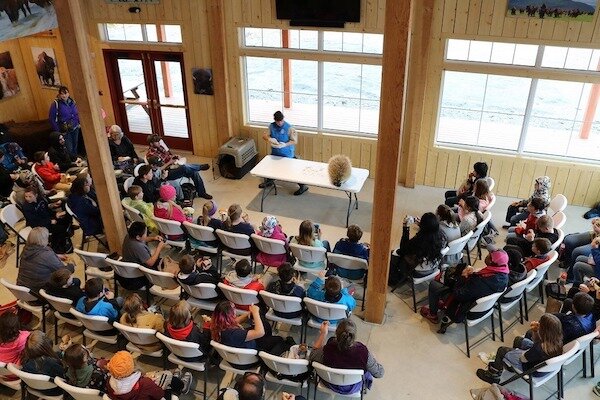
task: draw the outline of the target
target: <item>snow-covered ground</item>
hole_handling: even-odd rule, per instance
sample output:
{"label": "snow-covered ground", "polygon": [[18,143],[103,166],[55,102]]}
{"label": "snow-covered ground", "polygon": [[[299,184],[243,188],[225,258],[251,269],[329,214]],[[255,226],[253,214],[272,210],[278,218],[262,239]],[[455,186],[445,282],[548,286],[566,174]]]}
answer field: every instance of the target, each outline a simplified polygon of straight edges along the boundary
{"label": "snow-covered ground", "polygon": [[0,13],[0,41],[3,41],[30,35],[48,30],[58,28],[56,13],[53,5],[46,8],[40,7],[30,2],[29,6],[31,10],[32,14],[27,13],[27,17],[23,17],[23,12],[19,10],[19,20],[13,25],[5,12]]}

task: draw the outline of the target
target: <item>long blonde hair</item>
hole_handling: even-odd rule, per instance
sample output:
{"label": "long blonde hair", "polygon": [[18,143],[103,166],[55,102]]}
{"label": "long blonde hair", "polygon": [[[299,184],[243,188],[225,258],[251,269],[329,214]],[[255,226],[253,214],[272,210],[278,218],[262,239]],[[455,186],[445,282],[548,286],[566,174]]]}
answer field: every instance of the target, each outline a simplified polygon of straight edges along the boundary
{"label": "long blonde hair", "polygon": [[123,314],[125,317],[125,322],[132,326],[136,326],[137,322],[137,316],[145,310],[143,301],[137,293],[133,293],[127,297],[123,305]]}
{"label": "long blonde hair", "polygon": [[226,227],[230,230],[233,226],[233,221],[234,221],[238,220],[241,216],[243,210],[239,204],[233,204],[229,206],[228,211],[228,216],[226,221],[225,222]]}
{"label": "long blonde hair", "polygon": [[309,220],[304,220],[299,227],[299,234],[296,238],[298,244],[309,246],[312,246],[314,241],[314,224]]}
{"label": "long blonde hair", "polygon": [[213,207],[213,203],[209,201],[210,202],[205,202],[202,208],[201,225],[206,226],[208,225],[211,220],[211,218],[209,214]]}
{"label": "long blonde hair", "polygon": [[541,347],[548,356],[553,357],[560,355],[563,351],[563,334],[561,322],[554,314],[546,313],[539,319],[539,329],[538,333],[541,341]]}

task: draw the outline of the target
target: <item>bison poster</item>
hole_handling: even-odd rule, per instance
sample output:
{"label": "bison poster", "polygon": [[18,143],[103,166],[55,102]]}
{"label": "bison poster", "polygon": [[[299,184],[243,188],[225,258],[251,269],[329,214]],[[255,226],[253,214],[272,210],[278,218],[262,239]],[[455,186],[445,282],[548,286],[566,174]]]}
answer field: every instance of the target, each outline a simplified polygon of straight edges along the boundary
{"label": "bison poster", "polygon": [[13,65],[12,59],[9,52],[0,53],[0,99],[8,98],[17,94],[21,91],[18,83],[16,72]]}
{"label": "bison poster", "polygon": [[597,5],[597,0],[509,0],[507,16],[530,18],[534,18],[556,20],[574,20],[588,22],[592,21]]}
{"label": "bison poster", "polygon": [[192,74],[194,85],[194,94],[214,95],[214,90],[212,78],[212,69],[208,68],[192,68]]}
{"label": "bison poster", "polygon": [[52,48],[32,47],[33,60],[39,81],[43,88],[56,88],[61,85],[58,69],[58,67],[54,51]]}
{"label": "bison poster", "polygon": [[3,41],[26,36],[56,28],[58,27],[56,14],[52,0],[0,0],[0,41]]}

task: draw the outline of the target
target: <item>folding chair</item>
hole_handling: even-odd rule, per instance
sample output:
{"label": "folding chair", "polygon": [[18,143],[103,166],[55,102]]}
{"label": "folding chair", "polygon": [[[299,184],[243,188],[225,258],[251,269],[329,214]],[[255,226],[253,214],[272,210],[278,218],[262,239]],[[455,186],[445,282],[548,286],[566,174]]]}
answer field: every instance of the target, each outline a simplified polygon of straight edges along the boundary
{"label": "folding chair", "polygon": [[29,234],[32,228],[27,226],[18,229],[17,225],[20,221],[24,221],[24,214],[19,210],[15,204],[9,204],[0,210],[0,221],[11,231],[16,235],[16,266],[19,267],[20,261],[20,246],[25,245]]}

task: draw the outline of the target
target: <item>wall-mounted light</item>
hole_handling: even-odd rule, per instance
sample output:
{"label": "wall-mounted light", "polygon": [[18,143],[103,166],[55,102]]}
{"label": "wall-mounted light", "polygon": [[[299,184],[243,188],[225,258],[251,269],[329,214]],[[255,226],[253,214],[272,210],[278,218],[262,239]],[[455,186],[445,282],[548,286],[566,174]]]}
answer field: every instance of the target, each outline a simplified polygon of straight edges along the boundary
{"label": "wall-mounted light", "polygon": [[131,7],[127,10],[131,13],[136,13],[136,14],[141,12],[141,8],[139,7],[133,6],[135,7]]}

